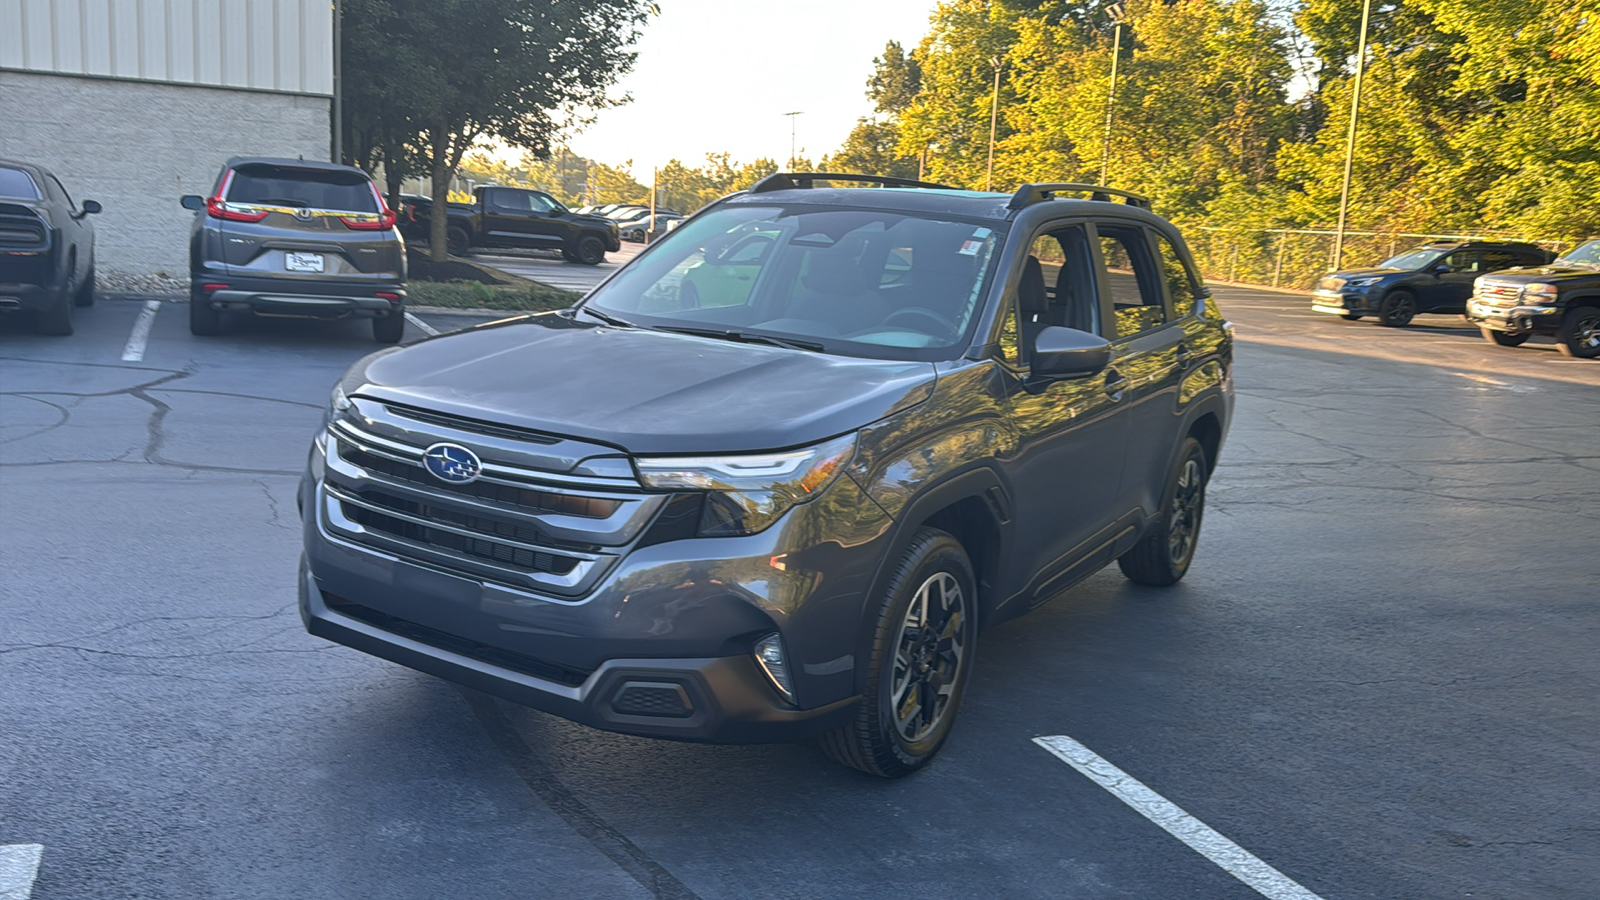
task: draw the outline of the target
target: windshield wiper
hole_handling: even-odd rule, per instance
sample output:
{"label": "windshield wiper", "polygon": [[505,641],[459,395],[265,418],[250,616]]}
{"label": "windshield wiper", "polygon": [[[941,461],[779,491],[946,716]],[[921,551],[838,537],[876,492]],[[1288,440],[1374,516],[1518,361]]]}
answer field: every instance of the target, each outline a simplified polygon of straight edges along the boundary
{"label": "windshield wiper", "polygon": [[655,330],[747,343],[763,343],[787,348],[813,352],[822,352],[825,346],[818,342],[747,332],[687,326],[656,326]]}
{"label": "windshield wiper", "polygon": [[621,319],[598,311],[593,309],[590,306],[586,305],[579,308],[579,311],[586,313],[607,323],[619,327],[629,328],[636,327],[631,323]]}

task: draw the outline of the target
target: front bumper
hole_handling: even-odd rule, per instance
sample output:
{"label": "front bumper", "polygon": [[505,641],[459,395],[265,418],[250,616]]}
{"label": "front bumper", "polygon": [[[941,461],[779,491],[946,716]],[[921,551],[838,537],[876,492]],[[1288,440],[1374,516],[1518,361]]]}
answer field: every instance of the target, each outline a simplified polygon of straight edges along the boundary
{"label": "front bumper", "polygon": [[1535,306],[1521,305],[1509,307],[1497,306],[1474,299],[1468,302],[1465,315],[1468,320],[1481,328],[1514,334],[1544,333],[1553,334],[1559,329],[1562,309],[1556,306]]}
{"label": "front bumper", "polygon": [[749,654],[704,658],[651,658],[609,659],[576,685],[553,669],[546,678],[537,673],[535,662],[375,611],[324,592],[303,562],[300,575],[300,612],[306,628],[312,634],[397,663],[496,696],[602,730],[679,740],[724,743],[798,742],[845,723],[854,715],[854,696],[812,709],[794,709],[778,700]]}
{"label": "front bumper", "polygon": [[1376,314],[1377,308],[1369,302],[1368,296],[1365,292],[1345,291],[1331,291],[1318,289],[1312,292],[1311,310],[1328,314],[1343,315],[1369,315]]}
{"label": "front bumper", "polygon": [[[602,548],[606,563],[572,585],[514,581],[381,536],[366,538],[342,520],[340,505],[358,483],[341,474],[339,488],[329,491],[330,467],[346,465],[317,446],[300,492],[305,554],[299,578],[301,615],[309,632],[383,658],[600,729],[679,740],[738,743],[803,740],[849,721],[856,704],[856,664],[866,591],[887,543],[888,517],[847,476],[761,533],[742,537],[660,539],[672,509],[667,505],[624,546]],[[796,702],[783,699],[750,655],[756,641],[775,632],[783,636]]]}
{"label": "front bumper", "polygon": [[[209,303],[213,308],[250,310],[262,315],[323,318],[378,317],[402,313],[406,292],[404,283],[367,282],[354,284],[328,281],[281,280],[205,275],[213,283],[225,283],[227,287],[207,293],[197,301]],[[395,300],[378,296],[379,292],[395,295]]]}

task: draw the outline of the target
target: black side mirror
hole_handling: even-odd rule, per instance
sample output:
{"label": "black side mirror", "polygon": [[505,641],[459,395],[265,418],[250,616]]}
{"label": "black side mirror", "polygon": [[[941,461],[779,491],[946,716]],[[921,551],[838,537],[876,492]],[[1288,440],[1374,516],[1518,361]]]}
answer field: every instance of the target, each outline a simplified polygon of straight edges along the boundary
{"label": "black side mirror", "polygon": [[1111,346],[1108,340],[1090,333],[1062,326],[1047,326],[1036,335],[1032,349],[1031,374],[1037,377],[1054,378],[1067,378],[1093,375],[1105,369],[1111,360]]}
{"label": "black side mirror", "polygon": [[91,199],[87,199],[82,202],[81,209],[83,214],[88,215],[101,213],[103,209],[102,205],[97,201]]}
{"label": "black side mirror", "polygon": [[1440,275],[1445,274],[1451,271],[1450,267],[1445,264],[1439,264],[1432,268],[1431,272],[1436,275]]}
{"label": "black side mirror", "polygon": [[197,211],[205,209],[205,201],[203,197],[199,195],[186,195],[181,198],[181,205],[186,209]]}

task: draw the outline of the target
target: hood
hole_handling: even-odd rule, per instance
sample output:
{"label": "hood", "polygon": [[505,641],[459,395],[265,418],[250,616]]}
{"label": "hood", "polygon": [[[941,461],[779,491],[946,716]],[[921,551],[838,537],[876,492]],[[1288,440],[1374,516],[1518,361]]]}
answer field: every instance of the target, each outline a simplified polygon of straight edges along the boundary
{"label": "hood", "polygon": [[354,394],[611,445],[633,453],[713,453],[771,450],[804,445],[855,430],[930,397],[936,376],[932,363],[868,360],[645,330],[587,324],[548,313],[427,340],[372,360]]}
{"label": "hood", "polygon": [[1570,278],[1592,278],[1600,280],[1600,269],[1580,266],[1551,266],[1547,266],[1507,269],[1483,277],[1495,283],[1514,284],[1525,284]]}
{"label": "hood", "polygon": [[1336,273],[1332,276],[1346,281],[1357,278],[1387,275],[1408,271],[1391,267],[1364,267],[1345,270]]}
{"label": "hood", "polygon": [[619,224],[611,219],[601,216],[574,213],[566,217],[580,224],[602,227],[614,227]]}

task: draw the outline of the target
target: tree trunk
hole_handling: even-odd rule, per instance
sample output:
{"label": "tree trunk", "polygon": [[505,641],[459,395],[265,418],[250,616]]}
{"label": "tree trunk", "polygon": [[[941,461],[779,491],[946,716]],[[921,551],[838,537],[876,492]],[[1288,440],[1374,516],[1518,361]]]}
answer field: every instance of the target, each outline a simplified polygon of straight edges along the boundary
{"label": "tree trunk", "polygon": [[448,156],[449,132],[444,126],[438,126],[430,133],[432,172],[432,200],[430,230],[430,258],[435,262],[445,262],[448,257],[448,191],[452,172]]}

